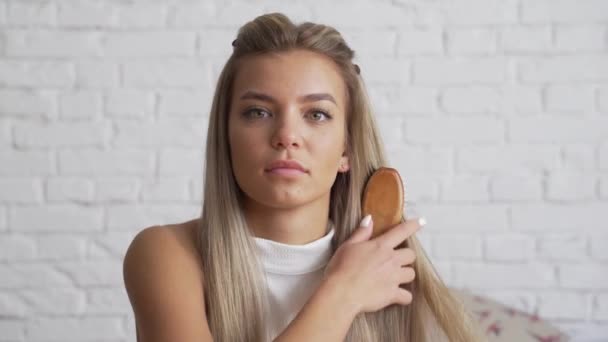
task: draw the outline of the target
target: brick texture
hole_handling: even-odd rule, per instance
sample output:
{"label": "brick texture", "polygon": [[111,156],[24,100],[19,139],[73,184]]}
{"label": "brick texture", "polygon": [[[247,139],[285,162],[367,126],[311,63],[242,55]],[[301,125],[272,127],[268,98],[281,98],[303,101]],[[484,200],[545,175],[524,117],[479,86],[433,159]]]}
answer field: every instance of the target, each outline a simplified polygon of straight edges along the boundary
{"label": "brick texture", "polygon": [[279,11],[288,14],[295,22],[312,21],[337,27],[354,50],[391,165],[400,171],[406,187],[406,217],[425,216],[428,222],[420,237],[432,261],[448,285],[466,287],[542,317],[585,340],[608,340],[608,227],[605,223],[608,201],[608,0],[573,0],[345,1],[310,4],[306,2],[134,1],[0,0],[0,341],[135,341],[133,314],[122,283],[121,260],[134,235],[147,226],[181,222],[200,216],[208,119],[217,80],[239,27],[263,12]]}

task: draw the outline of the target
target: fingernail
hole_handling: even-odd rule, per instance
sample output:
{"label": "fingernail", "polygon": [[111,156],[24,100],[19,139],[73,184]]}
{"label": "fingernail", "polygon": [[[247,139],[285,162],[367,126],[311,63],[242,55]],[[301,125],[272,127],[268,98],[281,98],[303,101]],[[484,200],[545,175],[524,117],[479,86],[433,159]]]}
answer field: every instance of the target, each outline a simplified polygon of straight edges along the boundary
{"label": "fingernail", "polygon": [[371,222],[372,219],[371,214],[367,214],[362,220],[360,224],[361,227],[368,227]]}
{"label": "fingernail", "polygon": [[427,222],[425,218],[424,217],[420,217],[418,220],[419,225],[422,226],[426,225]]}

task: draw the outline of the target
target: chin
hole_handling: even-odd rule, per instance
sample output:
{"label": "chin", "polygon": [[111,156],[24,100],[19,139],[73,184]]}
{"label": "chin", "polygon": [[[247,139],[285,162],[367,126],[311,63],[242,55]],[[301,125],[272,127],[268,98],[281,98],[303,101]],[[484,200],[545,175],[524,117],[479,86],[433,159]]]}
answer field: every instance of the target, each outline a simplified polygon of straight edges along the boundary
{"label": "chin", "polygon": [[275,185],[267,185],[262,187],[258,186],[254,188],[249,188],[248,191],[244,191],[248,200],[254,202],[258,205],[279,209],[286,209],[304,205],[315,199],[312,193],[303,192],[301,187],[296,188],[287,186]]}

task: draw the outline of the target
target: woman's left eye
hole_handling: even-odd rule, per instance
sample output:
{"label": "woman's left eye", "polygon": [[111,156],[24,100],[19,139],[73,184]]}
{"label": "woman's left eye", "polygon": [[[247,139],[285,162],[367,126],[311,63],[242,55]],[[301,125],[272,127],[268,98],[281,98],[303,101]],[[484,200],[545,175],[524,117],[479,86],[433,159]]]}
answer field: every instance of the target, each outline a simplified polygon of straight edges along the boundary
{"label": "woman's left eye", "polygon": [[[319,118],[320,116],[315,114],[321,114],[327,118],[324,120],[329,120],[331,119],[331,115],[329,115],[326,111],[319,108],[315,108],[311,110],[313,117]],[[324,121],[321,119],[317,120],[316,118],[315,121]]]}

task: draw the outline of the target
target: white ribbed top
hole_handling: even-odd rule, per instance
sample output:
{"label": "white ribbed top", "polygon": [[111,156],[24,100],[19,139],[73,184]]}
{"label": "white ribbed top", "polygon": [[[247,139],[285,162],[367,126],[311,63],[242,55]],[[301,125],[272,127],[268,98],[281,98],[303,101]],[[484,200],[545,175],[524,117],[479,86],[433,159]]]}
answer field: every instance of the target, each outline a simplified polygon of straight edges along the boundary
{"label": "white ribbed top", "polygon": [[[327,234],[319,239],[303,245],[292,245],[280,243],[270,240],[254,237],[258,250],[258,255],[265,271],[267,290],[269,297],[269,308],[267,326],[272,341],[287,327],[321,283],[325,266],[331,258],[331,241],[336,231],[331,221],[328,226],[329,230]],[[431,323],[428,327],[427,340],[435,342],[445,342],[449,341],[432,316]]]}
{"label": "white ribbed top", "polygon": [[258,249],[258,255],[265,271],[266,281],[269,298],[269,309],[267,326],[273,339],[280,334],[295,317],[305,303],[316,290],[321,282],[325,266],[331,258],[331,243],[334,233],[334,227],[330,220],[327,234],[319,239],[303,245],[291,245],[256,237],[254,239]]}
{"label": "white ribbed top", "polygon": [[331,256],[331,240],[334,234],[334,230],[332,228],[327,234],[319,239],[303,245],[293,245],[281,243],[271,240],[255,237],[254,238],[258,247],[259,256],[266,272],[278,274],[293,275],[303,274],[318,270],[326,265]]}

